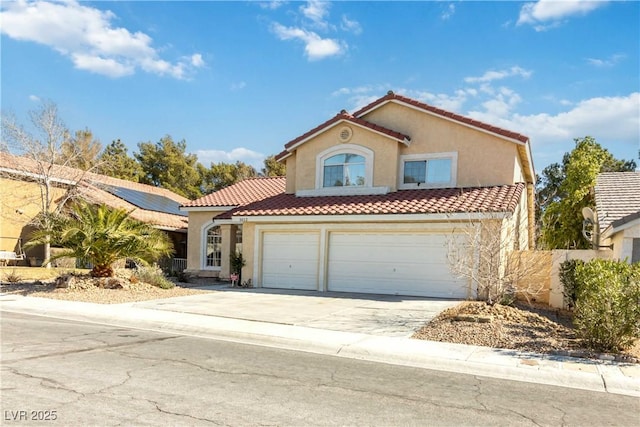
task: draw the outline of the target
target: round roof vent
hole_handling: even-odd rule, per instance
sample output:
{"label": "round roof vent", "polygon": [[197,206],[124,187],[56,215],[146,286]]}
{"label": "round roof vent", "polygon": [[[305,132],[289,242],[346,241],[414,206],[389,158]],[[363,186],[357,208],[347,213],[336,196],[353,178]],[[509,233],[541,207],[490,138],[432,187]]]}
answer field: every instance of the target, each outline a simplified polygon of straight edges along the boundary
{"label": "round roof vent", "polygon": [[353,134],[353,132],[351,128],[347,126],[345,126],[340,129],[339,136],[339,140],[344,143],[348,142],[351,138]]}

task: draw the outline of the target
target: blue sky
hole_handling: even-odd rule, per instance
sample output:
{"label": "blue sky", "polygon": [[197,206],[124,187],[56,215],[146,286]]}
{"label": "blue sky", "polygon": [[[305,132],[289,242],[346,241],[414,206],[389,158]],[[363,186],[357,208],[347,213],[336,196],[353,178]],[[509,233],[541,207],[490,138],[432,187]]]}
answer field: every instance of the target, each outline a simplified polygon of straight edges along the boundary
{"label": "blue sky", "polygon": [[640,2],[539,1],[534,2],[284,2],[222,2],[82,1],[49,2],[3,1],[1,8],[1,107],[26,123],[28,111],[37,109],[43,99],[55,102],[65,123],[72,131],[87,128],[105,145],[119,138],[134,152],[139,142],[156,142],[167,133],[177,140],[186,140],[187,147],[206,167],[212,162],[241,160],[260,168],[264,156],[280,152],[284,144],[343,110],[353,111],[391,91],[530,136],[537,173],[573,148],[573,138],[592,135],[618,158],[637,159],[640,146]]}

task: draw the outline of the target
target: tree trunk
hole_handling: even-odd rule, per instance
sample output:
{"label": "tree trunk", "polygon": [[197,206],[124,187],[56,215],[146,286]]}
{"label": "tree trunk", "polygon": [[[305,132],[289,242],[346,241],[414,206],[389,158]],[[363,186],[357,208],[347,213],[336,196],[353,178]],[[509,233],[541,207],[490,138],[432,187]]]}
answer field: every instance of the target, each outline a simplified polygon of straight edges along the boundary
{"label": "tree trunk", "polygon": [[114,273],[114,272],[113,268],[109,265],[95,265],[91,271],[91,276],[96,277],[112,277]]}

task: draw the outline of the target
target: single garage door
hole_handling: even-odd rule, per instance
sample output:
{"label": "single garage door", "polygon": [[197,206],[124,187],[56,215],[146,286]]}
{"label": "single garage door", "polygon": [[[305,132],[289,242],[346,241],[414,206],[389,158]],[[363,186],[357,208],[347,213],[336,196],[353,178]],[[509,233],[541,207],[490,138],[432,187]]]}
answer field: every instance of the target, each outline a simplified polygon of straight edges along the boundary
{"label": "single garage door", "polygon": [[328,290],[336,291],[424,296],[448,298],[467,298],[467,282],[451,275],[447,261],[446,235],[429,233],[408,233],[404,234],[392,233],[331,233],[329,247]]}
{"label": "single garage door", "polygon": [[315,233],[287,233],[265,232],[263,236],[262,265],[262,286],[266,288],[300,289],[307,290],[316,290],[318,282],[319,235]]}

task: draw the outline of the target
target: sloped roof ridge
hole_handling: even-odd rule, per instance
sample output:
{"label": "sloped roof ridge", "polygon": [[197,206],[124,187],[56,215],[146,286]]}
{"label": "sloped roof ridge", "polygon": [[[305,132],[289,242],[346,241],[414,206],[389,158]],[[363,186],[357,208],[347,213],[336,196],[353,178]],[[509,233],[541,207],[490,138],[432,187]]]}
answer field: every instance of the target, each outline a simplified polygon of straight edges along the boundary
{"label": "sloped roof ridge", "polygon": [[376,124],[359,117],[356,117],[345,110],[342,110],[337,114],[319,125],[290,141],[285,144],[285,150],[284,150],[276,156],[276,161],[287,155],[292,147],[328,127],[342,120],[348,121],[386,135],[400,141],[410,141],[410,136],[403,133]]}
{"label": "sloped roof ridge", "polygon": [[397,94],[390,90],[386,95],[365,106],[352,114],[356,117],[360,117],[387,102],[392,101],[398,101],[449,119],[453,120],[478,128],[525,143],[530,139],[528,137],[519,133],[505,129],[489,124],[452,112]]}

